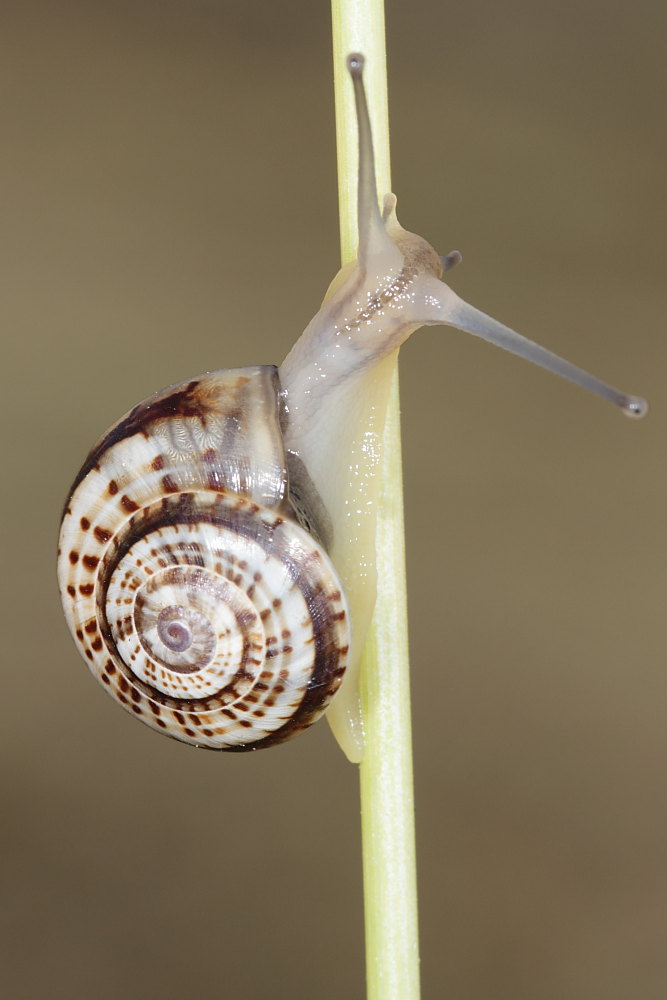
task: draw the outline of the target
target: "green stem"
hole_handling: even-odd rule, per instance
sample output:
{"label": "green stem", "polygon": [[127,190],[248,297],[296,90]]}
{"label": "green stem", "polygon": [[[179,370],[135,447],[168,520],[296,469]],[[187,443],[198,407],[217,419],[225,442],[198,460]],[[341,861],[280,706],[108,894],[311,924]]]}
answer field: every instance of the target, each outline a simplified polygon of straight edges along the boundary
{"label": "green stem", "polygon": [[[383,442],[383,485],[379,504],[376,547],[378,586],[376,610],[362,661],[361,690],[366,746],[360,771],[368,1000],[418,1000],[420,994],[409,673],[398,380],[395,368]],[[366,56],[365,80],[373,132],[378,190],[382,194],[390,191],[389,137],[383,0],[332,0],[341,245],[343,264],[355,257],[357,242],[357,129],[352,90],[345,66],[346,54],[357,50]]]}

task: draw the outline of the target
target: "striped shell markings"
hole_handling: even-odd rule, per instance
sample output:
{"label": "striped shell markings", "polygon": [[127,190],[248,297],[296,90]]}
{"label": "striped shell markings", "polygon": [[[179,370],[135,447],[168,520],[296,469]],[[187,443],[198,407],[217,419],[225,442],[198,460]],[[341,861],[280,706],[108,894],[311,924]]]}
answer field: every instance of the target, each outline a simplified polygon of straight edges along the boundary
{"label": "striped shell markings", "polygon": [[349,617],[341,586],[325,549],[299,522],[291,502],[281,430],[280,388],[276,368],[267,366],[216,372],[167,389],[135,407],[91,451],[70,492],[62,521],[58,568],[59,582],[68,625],[92,673],[124,708],[155,729],[183,741],[212,749],[249,750],[282,742],[311,725],[326,708],[343,679],[349,646]]}

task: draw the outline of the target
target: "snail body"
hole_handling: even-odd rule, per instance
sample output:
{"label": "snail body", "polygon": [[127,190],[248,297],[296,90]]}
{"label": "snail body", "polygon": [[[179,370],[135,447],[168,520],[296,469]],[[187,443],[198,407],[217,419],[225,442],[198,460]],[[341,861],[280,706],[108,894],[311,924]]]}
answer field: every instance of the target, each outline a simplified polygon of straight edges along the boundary
{"label": "snail body", "polygon": [[91,671],[124,708],[154,728],[182,741],[213,749],[246,750],[280,743],[310,726],[326,709],[334,731],[350,760],[362,758],[363,732],[357,685],[358,661],[375,600],[375,524],[382,434],[394,358],[402,343],[421,325],[448,324],[494,342],[613,401],[631,415],[642,415],[646,404],[609,387],[463,302],[441,278],[461,258],[456,251],[442,259],[424,239],[403,229],[396,218],[396,196],[387,194],[380,212],[375,182],[371,132],[362,80],[363,56],[351,55],[347,63],[354,86],[359,130],[358,260],[335,276],[320,310],[279,367],[261,366],[209,373],[162,391],[139,405],[112,427],[91,451],[68,495],[61,529],[58,574],[66,621]]}

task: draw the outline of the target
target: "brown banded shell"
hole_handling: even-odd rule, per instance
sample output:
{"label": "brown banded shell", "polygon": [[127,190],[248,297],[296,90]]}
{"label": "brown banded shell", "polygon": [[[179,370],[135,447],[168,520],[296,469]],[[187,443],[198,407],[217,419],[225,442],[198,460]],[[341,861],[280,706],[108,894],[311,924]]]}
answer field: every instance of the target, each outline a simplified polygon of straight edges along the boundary
{"label": "brown banded shell", "polygon": [[279,743],[312,724],[324,711],[343,679],[349,644],[349,620],[343,591],[326,552],[296,520],[289,501],[286,465],[280,430],[279,386],[275,367],[258,367],[214,373],[171,388],[142,403],[115,425],[91,452],[74,485],[62,519],[58,576],[68,624],[90,669],[124,707],[152,727],[186,742],[215,749],[244,750]]}

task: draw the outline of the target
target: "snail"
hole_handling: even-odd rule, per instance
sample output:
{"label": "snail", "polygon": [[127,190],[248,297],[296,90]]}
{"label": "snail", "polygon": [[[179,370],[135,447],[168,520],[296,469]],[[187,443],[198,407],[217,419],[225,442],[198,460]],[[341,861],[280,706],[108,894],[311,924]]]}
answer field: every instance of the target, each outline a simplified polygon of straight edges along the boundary
{"label": "snail", "polygon": [[627,415],[642,416],[647,404],[603,383],[463,302],[442,280],[443,273],[461,259],[456,251],[443,258],[424,240],[399,226],[393,193],[378,203],[370,122],[363,83],[363,56],[353,53],[346,61],[354,89],[359,138],[358,259],[336,275],[318,312],[280,366],[259,366],[212,372],[175,385],[138,404],[92,448],[68,495],[61,526],[58,573],[66,621],[90,670],[121,705],[155,730],[200,747],[237,751],[269,747],[304,731],[328,709],[333,729],[350,760],[362,757],[363,737],[356,678],[360,653],[374,605],[374,537],[379,453],[392,364],[400,345],[421,325],[446,324],[480,336],[616,403]]}

